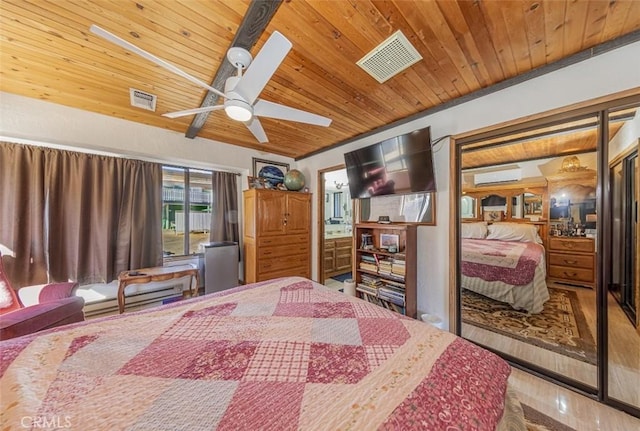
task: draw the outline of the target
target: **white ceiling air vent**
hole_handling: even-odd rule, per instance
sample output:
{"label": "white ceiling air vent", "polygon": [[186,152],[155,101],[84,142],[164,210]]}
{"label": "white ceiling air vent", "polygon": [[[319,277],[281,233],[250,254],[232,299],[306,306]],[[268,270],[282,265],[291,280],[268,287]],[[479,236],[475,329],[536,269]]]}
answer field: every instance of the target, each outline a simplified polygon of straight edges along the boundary
{"label": "white ceiling air vent", "polygon": [[379,45],[357,62],[357,64],[380,83],[384,82],[417,62],[423,58],[400,30],[399,30]]}
{"label": "white ceiling air vent", "polygon": [[156,108],[156,104],[157,96],[136,89],[130,88],[130,102],[132,106],[144,109],[155,112]]}
{"label": "white ceiling air vent", "polygon": [[513,168],[504,170],[481,173],[474,175],[474,181],[475,185],[498,183],[514,181],[518,181],[522,179],[522,172],[521,168]]}

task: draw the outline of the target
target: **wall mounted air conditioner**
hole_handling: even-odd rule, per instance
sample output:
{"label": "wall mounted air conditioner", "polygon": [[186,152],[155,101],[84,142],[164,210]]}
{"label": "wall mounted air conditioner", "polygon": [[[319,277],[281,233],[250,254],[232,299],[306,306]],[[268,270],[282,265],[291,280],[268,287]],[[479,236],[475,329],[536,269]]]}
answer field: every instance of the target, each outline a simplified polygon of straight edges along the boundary
{"label": "wall mounted air conditioner", "polygon": [[474,174],[474,181],[475,185],[498,183],[516,181],[522,180],[522,172],[521,168],[513,168],[504,170]]}

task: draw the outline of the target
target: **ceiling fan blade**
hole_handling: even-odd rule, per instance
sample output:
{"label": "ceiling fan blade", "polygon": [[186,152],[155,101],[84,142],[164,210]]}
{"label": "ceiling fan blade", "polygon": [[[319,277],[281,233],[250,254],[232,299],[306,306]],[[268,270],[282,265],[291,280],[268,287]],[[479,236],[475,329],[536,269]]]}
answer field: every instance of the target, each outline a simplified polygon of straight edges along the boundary
{"label": "ceiling fan blade", "polygon": [[280,32],[274,31],[250,65],[233,90],[243,97],[248,103],[252,104],[257,98],[289,52],[292,47],[292,43],[285,37]]}
{"label": "ceiling fan blade", "polygon": [[90,26],[90,31],[106,40],[122,47],[182,77],[202,87],[207,89],[220,96],[226,98],[225,94],[219,90],[192,76],[173,65],[140,48],[109,32],[94,24]]}
{"label": "ceiling fan blade", "polygon": [[263,100],[259,100],[254,106],[254,115],[259,116],[278,119],[298,122],[327,127],[331,124],[332,120],[329,118],[287,106]]}
{"label": "ceiling fan blade", "polygon": [[224,105],[215,105],[211,106],[189,109],[180,111],[170,112],[161,115],[170,118],[175,118],[195,114],[214,111],[217,110],[224,109]]}
{"label": "ceiling fan blade", "polygon": [[249,121],[244,123],[246,126],[252,133],[260,143],[267,143],[268,139],[264,130],[258,118],[254,117]]}

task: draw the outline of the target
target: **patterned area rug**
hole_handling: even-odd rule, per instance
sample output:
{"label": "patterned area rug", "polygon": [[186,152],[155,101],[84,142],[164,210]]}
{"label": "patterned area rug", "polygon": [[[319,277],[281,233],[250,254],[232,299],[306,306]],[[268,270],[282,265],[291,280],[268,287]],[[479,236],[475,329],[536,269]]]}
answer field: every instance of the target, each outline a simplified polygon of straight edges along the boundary
{"label": "patterned area rug", "polygon": [[526,425],[528,431],[576,431],[576,430],[559,422],[552,418],[526,405],[521,403],[525,418]]}
{"label": "patterned area rug", "polygon": [[531,315],[525,312],[518,311],[505,304],[464,289],[462,295],[463,322],[532,344],[545,349],[568,356],[586,363],[596,364],[596,346],[581,309],[577,294],[569,290],[549,287],[550,299],[544,304],[544,309],[541,313]]}

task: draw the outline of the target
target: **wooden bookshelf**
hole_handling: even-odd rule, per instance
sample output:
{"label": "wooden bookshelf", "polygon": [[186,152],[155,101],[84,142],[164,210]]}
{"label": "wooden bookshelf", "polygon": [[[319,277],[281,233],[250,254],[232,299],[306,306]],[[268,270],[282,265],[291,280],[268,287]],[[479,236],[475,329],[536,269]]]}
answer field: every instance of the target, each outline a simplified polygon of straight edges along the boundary
{"label": "wooden bookshelf", "polygon": [[[417,225],[397,223],[389,224],[367,223],[357,223],[355,227],[353,239],[354,241],[353,266],[352,270],[356,284],[356,295],[360,298],[413,318],[417,318],[417,282],[416,278],[417,270]],[[370,238],[365,243],[363,237]],[[396,250],[392,250],[395,244]]]}

